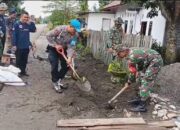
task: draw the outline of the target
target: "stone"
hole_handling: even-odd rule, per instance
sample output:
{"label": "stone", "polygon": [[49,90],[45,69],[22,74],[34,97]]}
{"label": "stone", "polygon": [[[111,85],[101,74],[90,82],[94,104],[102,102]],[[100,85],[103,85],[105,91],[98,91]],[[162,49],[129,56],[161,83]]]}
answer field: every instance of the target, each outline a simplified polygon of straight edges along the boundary
{"label": "stone", "polygon": [[167,116],[163,116],[162,120],[168,120],[169,118]]}
{"label": "stone", "polygon": [[175,121],[176,126],[179,128],[180,128],[180,122],[179,121]]}
{"label": "stone", "polygon": [[170,129],[171,130],[180,130],[178,127],[172,127],[174,128]]}
{"label": "stone", "polygon": [[166,103],[165,102],[161,102],[158,104],[162,105],[166,105]]}
{"label": "stone", "polygon": [[157,111],[153,111],[152,113],[153,115],[157,115],[159,113]]}
{"label": "stone", "polygon": [[160,104],[156,104],[154,108],[156,110],[160,110],[162,106]]}
{"label": "stone", "polygon": [[174,110],[176,110],[176,107],[173,105],[169,105],[170,108]]}
{"label": "stone", "polygon": [[166,116],[167,112],[167,109],[160,109],[162,110],[158,110],[158,112],[157,116],[160,117]]}
{"label": "stone", "polygon": [[178,114],[173,113],[169,113],[168,112],[167,117],[171,119],[178,116],[176,115]]}
{"label": "stone", "polygon": [[154,115],[151,116],[153,117],[151,118],[156,119],[156,116]]}

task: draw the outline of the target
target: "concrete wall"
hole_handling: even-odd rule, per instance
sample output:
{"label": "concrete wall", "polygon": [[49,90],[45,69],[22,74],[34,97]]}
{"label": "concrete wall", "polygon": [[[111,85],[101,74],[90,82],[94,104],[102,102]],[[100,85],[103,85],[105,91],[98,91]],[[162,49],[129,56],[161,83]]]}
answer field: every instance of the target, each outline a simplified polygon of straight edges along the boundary
{"label": "concrete wall", "polygon": [[100,13],[89,13],[88,15],[87,22],[88,26],[87,24],[87,29],[89,29],[99,31],[103,28],[102,27],[103,18],[110,19],[111,19],[110,26],[111,27],[113,27],[114,23],[113,19],[114,21],[114,14]]}

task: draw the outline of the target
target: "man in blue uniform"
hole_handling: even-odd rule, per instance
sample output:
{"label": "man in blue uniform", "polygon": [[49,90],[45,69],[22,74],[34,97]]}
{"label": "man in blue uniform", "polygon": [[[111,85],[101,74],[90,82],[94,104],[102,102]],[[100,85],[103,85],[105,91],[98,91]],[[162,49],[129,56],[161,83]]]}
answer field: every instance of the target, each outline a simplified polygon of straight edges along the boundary
{"label": "man in blue uniform", "polygon": [[30,37],[30,32],[35,32],[36,30],[35,24],[29,20],[29,14],[27,12],[23,12],[20,17],[20,21],[19,21],[14,24],[13,31],[13,38],[12,36],[13,42],[13,48],[16,52],[15,51],[16,57],[16,65],[21,71],[19,76],[28,76],[28,74],[26,72],[26,66],[27,64],[29,51],[32,45],[31,46]]}
{"label": "man in blue uniform", "polygon": [[4,47],[6,36],[6,26],[4,17],[5,13],[5,12],[8,8],[6,4],[5,3],[1,3],[0,6],[0,57],[1,57],[3,53]]}

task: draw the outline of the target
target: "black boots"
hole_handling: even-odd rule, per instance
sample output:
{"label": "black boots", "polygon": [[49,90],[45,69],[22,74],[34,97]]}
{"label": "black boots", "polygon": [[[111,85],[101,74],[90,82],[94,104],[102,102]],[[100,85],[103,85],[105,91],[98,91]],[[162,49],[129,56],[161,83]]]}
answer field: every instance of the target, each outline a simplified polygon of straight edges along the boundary
{"label": "black boots", "polygon": [[132,106],[132,108],[130,108],[130,111],[135,112],[146,112],[147,110],[146,105],[146,101],[142,101],[140,97],[137,97],[132,100],[127,102],[130,103]]}

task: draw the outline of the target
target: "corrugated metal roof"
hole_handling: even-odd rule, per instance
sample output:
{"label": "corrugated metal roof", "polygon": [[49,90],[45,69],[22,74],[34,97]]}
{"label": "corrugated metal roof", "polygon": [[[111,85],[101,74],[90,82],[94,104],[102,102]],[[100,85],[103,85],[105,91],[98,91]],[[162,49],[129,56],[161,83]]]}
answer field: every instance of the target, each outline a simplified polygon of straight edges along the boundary
{"label": "corrugated metal roof", "polygon": [[103,9],[107,9],[112,7],[117,6],[121,4],[121,0],[115,1],[117,0],[113,1],[109,4],[104,7]]}

